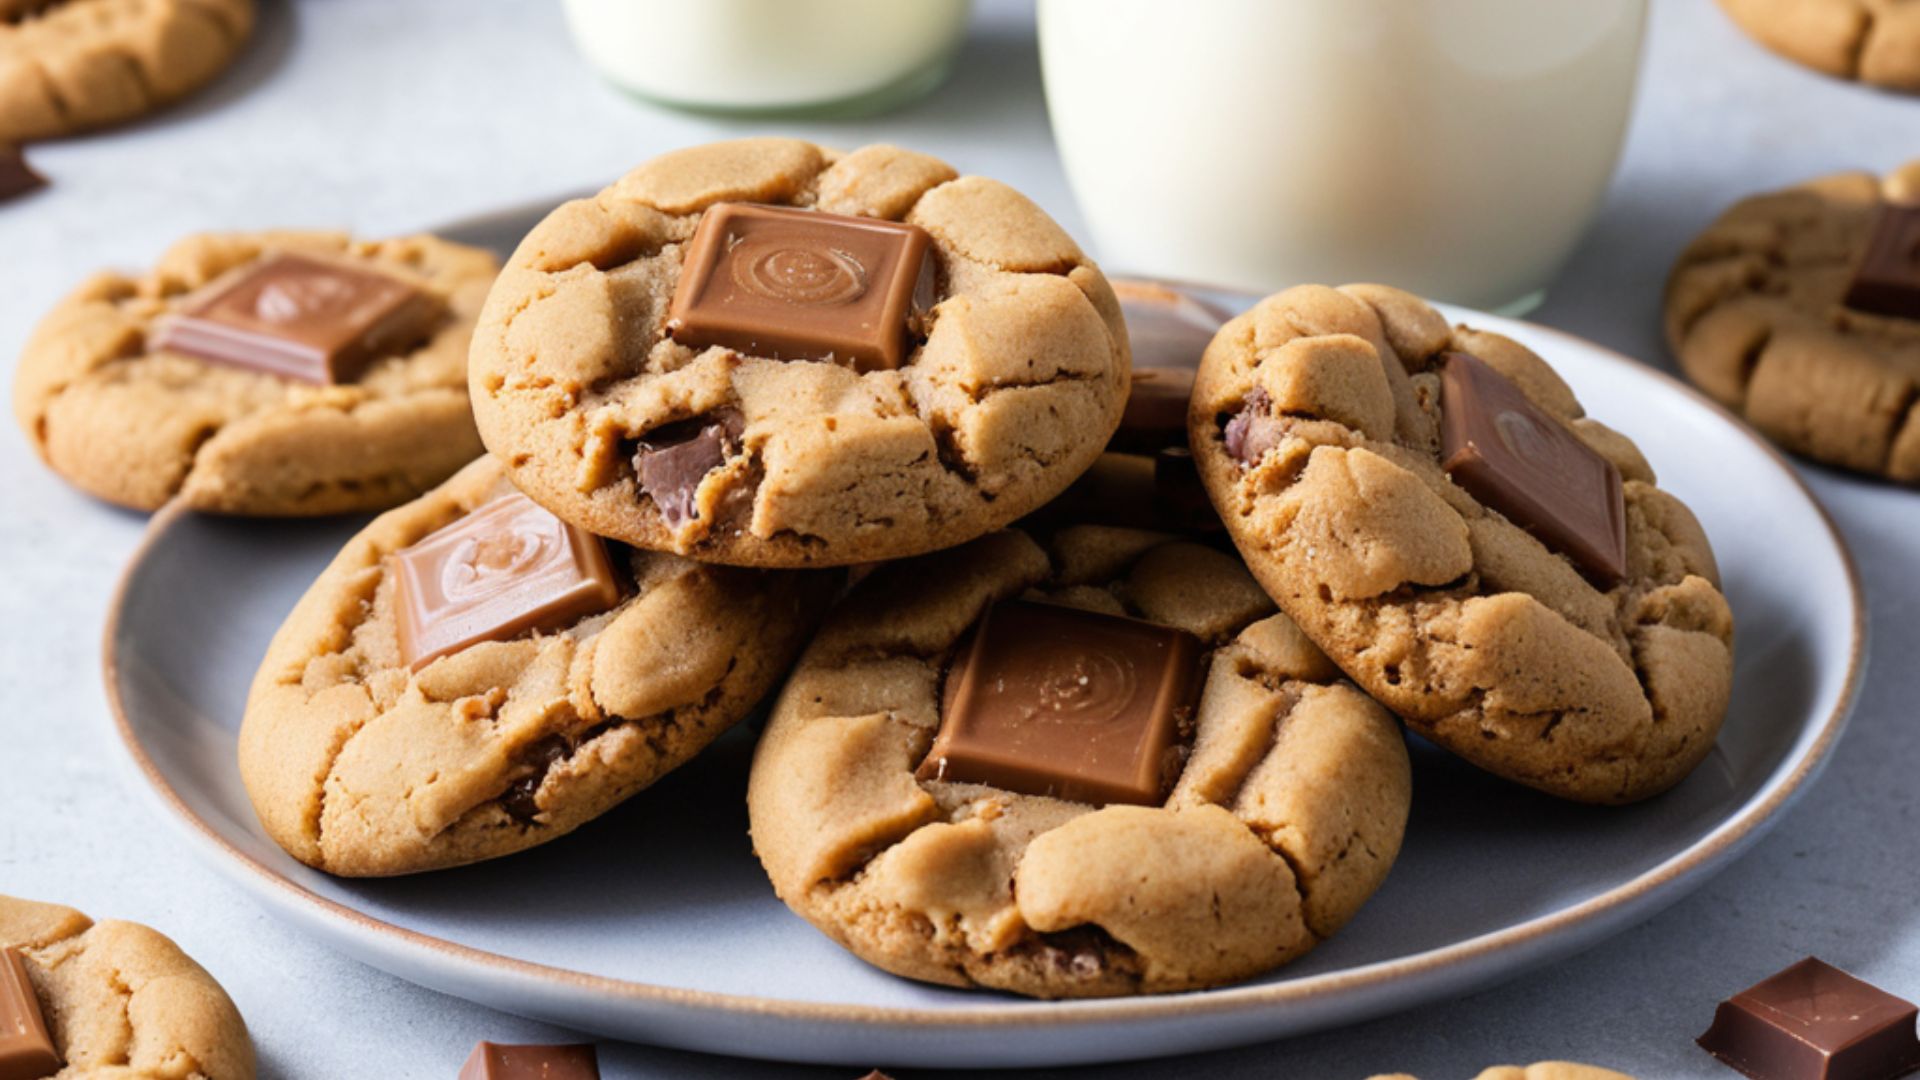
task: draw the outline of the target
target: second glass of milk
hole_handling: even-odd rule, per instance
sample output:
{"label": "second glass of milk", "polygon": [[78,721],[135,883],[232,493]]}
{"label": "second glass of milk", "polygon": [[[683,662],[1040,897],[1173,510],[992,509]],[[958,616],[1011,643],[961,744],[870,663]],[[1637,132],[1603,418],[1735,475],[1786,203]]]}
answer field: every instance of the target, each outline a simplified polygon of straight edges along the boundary
{"label": "second glass of milk", "polygon": [[1647,0],[1217,0],[1175,4],[1160,0],[1040,0],[1039,25],[1046,92],[1055,135],[1071,183],[1109,267],[1269,292],[1298,283],[1382,282],[1436,299],[1510,311],[1532,306],[1598,209],[1624,140],[1640,59]]}

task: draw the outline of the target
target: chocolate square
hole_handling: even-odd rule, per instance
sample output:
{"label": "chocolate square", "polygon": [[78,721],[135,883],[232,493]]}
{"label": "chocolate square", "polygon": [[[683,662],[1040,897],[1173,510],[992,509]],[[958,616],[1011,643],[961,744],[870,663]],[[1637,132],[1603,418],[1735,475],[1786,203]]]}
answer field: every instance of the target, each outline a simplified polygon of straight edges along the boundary
{"label": "chocolate square", "polygon": [[900,367],[909,352],[909,340],[935,302],[935,272],[930,235],[917,226],[876,219],[746,203],[719,203],[705,211],[691,239],[668,314],[668,332],[676,342],[698,348],[717,346],[772,359],[830,361],[865,371]]}
{"label": "chocolate square", "polygon": [[599,1080],[596,1047],[590,1044],[550,1045],[507,1045],[483,1041],[478,1044],[458,1074],[458,1080]]}
{"label": "chocolate square", "polygon": [[1185,449],[1188,445],[1186,418],[1197,368],[1206,349],[1228,316],[1207,303],[1175,290],[1148,282],[1120,281],[1113,283],[1129,336],[1132,360],[1131,388],[1120,425],[1108,446],[1110,451],[1149,454],[1168,447]]}
{"label": "chocolate square", "polygon": [[162,323],[151,348],[315,384],[346,383],[357,379],[373,361],[420,343],[446,313],[440,298],[390,275],[304,255],[278,254],[262,259]]}
{"label": "chocolate square", "polygon": [[1534,405],[1516,385],[1478,358],[1454,351],[1445,356],[1442,369],[1442,464],[1453,480],[1479,501],[1567,557],[1604,587],[1619,583],[1626,575],[1625,513],[1622,480],[1616,466],[1581,441],[1566,425]]}
{"label": "chocolate square", "polygon": [[45,186],[46,180],[31,167],[19,148],[4,142],[0,142],[0,203]]}
{"label": "chocolate square", "polygon": [[434,660],[483,641],[502,641],[532,630],[554,630],[616,606],[624,592],[601,538],[564,522],[523,495],[514,492],[491,501],[392,556],[396,586],[395,605],[399,643],[404,661],[416,672]]}
{"label": "chocolate square", "polygon": [[1845,307],[1864,312],[1911,320],[1920,318],[1920,205],[1885,203],[1877,208],[1866,246],[1856,267],[1843,301]]}
{"label": "chocolate square", "polygon": [[1718,1007],[1712,1024],[1697,1042],[1730,1067],[1756,1080],[1803,1078],[1830,1080],[1890,1080],[1920,1069],[1920,1042],[1915,1036],[1916,1007],[1815,958],[1808,958],[1733,996]]}
{"label": "chocolate square", "polygon": [[961,646],[947,673],[941,729],[916,774],[919,779],[987,784],[1009,791],[1091,803],[1160,804],[1176,779],[1202,682],[1200,641],[1186,630],[1046,603],[1007,601],[990,608]]}
{"label": "chocolate square", "polygon": [[51,1076],[62,1069],[62,1062],[50,1036],[36,991],[25,968],[23,956],[17,947],[8,946],[0,950],[0,1077],[38,1078]]}

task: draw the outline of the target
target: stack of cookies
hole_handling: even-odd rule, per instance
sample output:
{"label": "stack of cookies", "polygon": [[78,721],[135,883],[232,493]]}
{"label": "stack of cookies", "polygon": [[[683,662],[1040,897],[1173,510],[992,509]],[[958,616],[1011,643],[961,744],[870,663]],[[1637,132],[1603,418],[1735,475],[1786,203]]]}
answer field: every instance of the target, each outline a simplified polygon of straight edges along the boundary
{"label": "stack of cookies", "polygon": [[198,238],[145,277],[92,281],[43,325],[20,370],[19,417],[47,461],[85,489],[129,505],[289,515],[391,507],[346,544],[267,647],[240,733],[239,766],[265,831],[300,861],[338,875],[401,875],[504,856],[564,835],[680,766],[771,698],[746,791],[755,850],[785,904],[864,960],[908,978],[1053,998],[1184,990],[1246,979],[1292,960],[1341,929],[1388,875],[1403,842],[1414,780],[1402,725],[1491,773],[1566,799],[1611,804],[1647,798],[1679,782],[1711,748],[1730,694],[1732,624],[1705,534],[1628,439],[1591,417],[1545,360],[1504,336],[1450,324],[1424,302],[1386,286],[1294,287],[1234,318],[1174,291],[1108,280],[1056,223],[1013,189],[894,146],[841,152],[769,138],[667,154],[545,218],[498,271],[488,256],[429,238],[374,243],[307,234]]}

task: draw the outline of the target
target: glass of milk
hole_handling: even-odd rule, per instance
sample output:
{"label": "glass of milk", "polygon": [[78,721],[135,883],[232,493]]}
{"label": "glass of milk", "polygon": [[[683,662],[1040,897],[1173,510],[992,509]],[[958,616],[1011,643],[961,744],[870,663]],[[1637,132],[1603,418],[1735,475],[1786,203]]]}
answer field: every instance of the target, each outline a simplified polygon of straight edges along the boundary
{"label": "glass of milk", "polygon": [[1067,174],[1108,268],[1270,292],[1297,283],[1382,282],[1441,300],[1512,312],[1533,306],[1598,209],[1623,143],[1639,67],[1647,0],[1205,0],[1039,0],[1039,31],[1048,108]]}
{"label": "glass of milk", "polygon": [[971,0],[565,0],[564,9],[577,46],[609,80],[634,94],[672,106],[708,111],[754,114],[847,115],[878,112],[924,94],[944,80],[965,30]]}

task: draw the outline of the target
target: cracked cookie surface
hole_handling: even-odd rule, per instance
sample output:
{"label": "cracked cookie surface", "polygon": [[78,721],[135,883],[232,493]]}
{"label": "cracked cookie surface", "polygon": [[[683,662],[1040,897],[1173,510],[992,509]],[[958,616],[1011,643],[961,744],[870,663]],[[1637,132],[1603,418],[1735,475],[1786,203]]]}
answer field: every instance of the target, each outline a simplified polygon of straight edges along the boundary
{"label": "cracked cookie surface", "polygon": [[[674,152],[639,167],[599,195],[562,205],[524,239],[489,297],[472,354],[472,397],[483,439],[528,495],[570,523],[649,549],[674,551],[706,561],[763,566],[836,565],[912,555],[963,542],[1010,522],[1056,495],[1094,460],[1118,423],[1127,391],[1128,353],[1118,305],[1106,280],[1063,231],[1026,198],[994,180],[962,175],[936,159],[883,145],[843,154],[794,140],[759,138]],[[667,312],[688,242],[705,208],[721,202],[767,203],[910,223],[929,233],[936,270],[934,307],[901,367],[863,372],[829,362],[770,360],[720,347],[692,349],[667,337]],[[661,431],[723,426],[726,450],[698,463],[700,479],[664,513],[637,476],[633,455]]]}
{"label": "cracked cookie surface", "polygon": [[1920,92],[1920,7],[1902,0],[1720,0],[1721,7],[1744,31],[1772,51],[1828,75],[1910,93]]}
{"label": "cracked cookie surface", "polygon": [[1732,206],[1683,251],[1665,289],[1665,332],[1669,344],[1693,383],[1785,448],[1830,464],[1911,484],[1920,482],[1920,321],[1856,311],[1843,303],[1881,204],[1920,198],[1920,163],[1910,164],[1883,179],[1866,173],[1843,173],[1746,199]]}
{"label": "cracked cookie surface", "polygon": [[474,644],[412,671],[400,654],[390,556],[511,489],[496,461],[483,457],[422,498],[384,514],[354,537],[310,589],[275,636],[253,685],[239,737],[240,771],[257,814],[274,841],[306,864],[347,877],[403,874],[498,857],[554,839],[591,820],[689,759],[749,711],[774,685],[838,585],[838,573],[762,572],[698,564],[662,553],[614,548],[613,559],[631,586],[618,606],[555,631]]}
{"label": "cracked cookie surface", "polygon": [[[1547,361],[1508,337],[1449,324],[1429,304],[1396,289],[1359,284],[1338,289],[1306,285],[1269,297],[1222,328],[1202,362],[1189,415],[1191,442],[1206,488],[1249,568],[1285,612],[1358,684],[1423,735],[1486,770],[1567,799],[1618,804],[1649,796],[1678,782],[1710,751],[1732,690],[1732,622],[1706,536],[1686,506],[1656,486],[1654,472],[1631,441],[1589,417]],[[1596,587],[1571,561],[1455,484],[1441,465],[1440,358],[1453,350],[1476,356],[1618,470],[1624,491],[1626,574],[1611,588]],[[1239,454],[1230,452],[1227,428],[1237,428]]]}
{"label": "cracked cookie surface", "polygon": [[[1404,737],[1389,713],[1351,686],[1273,605],[1232,554],[1165,534],[1100,526],[1069,526],[1042,544],[1020,530],[996,532],[934,557],[888,565],[863,582],[823,628],[788,681],[756,752],[748,798],[754,846],[781,900],[855,955],[892,973],[936,983],[994,988],[1040,997],[1086,997],[1192,989],[1244,979],[1294,959],[1343,926],[1383,879],[1399,851],[1412,790]],[[1196,635],[1208,651],[1190,749],[1164,804],[1100,807],[968,783],[914,778],[940,724],[942,685],[962,636],[995,601],[1023,597],[1174,626]]]}
{"label": "cracked cookie surface", "polygon": [[[483,452],[466,398],[466,358],[474,323],[498,262],[486,251],[425,236],[373,242],[320,231],[195,235],[175,244],[145,276],[98,273],[57,305],[39,324],[22,354],[13,387],[16,416],[40,458],[71,483],[97,497],[139,510],[153,510],[177,494],[192,509],[265,516],[317,515],[391,507],[432,487]],[[152,348],[150,342],[164,317],[179,311],[208,286],[282,252],[336,259],[400,278],[444,300],[448,312],[428,338],[402,354],[378,358],[355,382],[320,387]]]}
{"label": "cracked cookie surface", "polygon": [[125,121],[151,112],[194,91],[223,71],[238,53],[252,30],[255,12],[253,0],[0,0],[0,141],[26,141],[54,137]]}
{"label": "cracked cookie surface", "polygon": [[143,925],[112,920],[96,924],[78,910],[0,895],[0,946],[19,947],[55,1047],[65,1065],[51,1080],[79,1080],[138,1077],[144,1080],[251,1080],[256,1074],[255,1054],[246,1026],[230,998],[215,980],[165,936]]}

